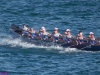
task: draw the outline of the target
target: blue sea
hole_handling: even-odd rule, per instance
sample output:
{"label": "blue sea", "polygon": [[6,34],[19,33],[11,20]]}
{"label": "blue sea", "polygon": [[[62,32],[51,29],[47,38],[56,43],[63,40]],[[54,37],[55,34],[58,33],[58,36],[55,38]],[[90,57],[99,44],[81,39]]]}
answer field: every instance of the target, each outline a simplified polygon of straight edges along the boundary
{"label": "blue sea", "polygon": [[72,34],[72,35],[76,36],[79,30],[83,31],[85,37],[87,37],[90,31],[94,32],[95,36],[98,37],[100,36],[100,1],[98,0],[50,0],[0,0],[0,75],[100,75],[100,52],[85,51],[74,49],[76,48],[63,48],[59,46],[52,46],[48,47],[44,46],[37,46],[37,45],[22,41],[20,38],[12,39],[9,28],[10,28],[11,24],[15,24],[19,26],[20,28],[24,24],[26,24],[29,28],[32,27],[36,30],[38,31],[42,26],[45,26],[48,32],[52,32],[55,27],[59,27],[59,32],[63,34],[66,29],[70,29]]}

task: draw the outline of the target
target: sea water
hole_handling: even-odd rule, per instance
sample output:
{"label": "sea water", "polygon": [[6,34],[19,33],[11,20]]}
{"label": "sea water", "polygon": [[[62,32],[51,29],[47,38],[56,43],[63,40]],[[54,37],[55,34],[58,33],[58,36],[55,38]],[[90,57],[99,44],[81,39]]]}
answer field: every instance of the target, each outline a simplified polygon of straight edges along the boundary
{"label": "sea water", "polygon": [[78,50],[74,48],[65,48],[58,46],[53,46],[53,45],[49,47],[43,46],[39,46],[21,40],[21,38],[17,38],[13,39],[9,31],[9,26],[10,28],[11,24],[15,24],[19,26],[20,28],[24,24],[26,24],[29,28],[32,27],[36,30],[38,31],[42,26],[45,26],[47,31],[51,33],[55,27],[59,27],[59,32],[63,34],[66,29],[70,29],[72,35],[76,36],[79,30],[83,31],[85,37],[87,37],[90,31],[94,32],[96,37],[99,37],[100,35],[100,1],[98,0],[90,0],[92,1],[86,0],[1,0],[0,3],[0,74],[3,75],[100,75],[100,52],[84,51]]}

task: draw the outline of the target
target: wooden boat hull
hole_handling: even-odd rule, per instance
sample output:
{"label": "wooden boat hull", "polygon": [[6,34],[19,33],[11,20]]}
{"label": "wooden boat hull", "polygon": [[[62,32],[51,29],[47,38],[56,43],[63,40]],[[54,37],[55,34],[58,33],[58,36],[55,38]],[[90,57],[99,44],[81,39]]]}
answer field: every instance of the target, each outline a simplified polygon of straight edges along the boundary
{"label": "wooden boat hull", "polygon": [[77,45],[65,44],[60,45],[65,48],[70,47],[71,48],[75,48],[79,50],[92,51],[100,51],[100,46],[90,45],[81,44]]}
{"label": "wooden boat hull", "polygon": [[[67,48],[69,47],[69,48],[75,48],[79,50],[85,50],[85,51],[100,51],[100,46],[93,46],[93,45],[88,45],[88,44],[79,44],[79,45],[77,45],[72,43],[59,43],[59,42],[51,42],[46,40],[32,39],[26,36],[21,36],[22,35],[22,30],[18,26],[15,25],[13,25],[10,27],[11,32],[13,32],[15,34],[14,36],[16,37],[17,36],[18,37],[20,36],[21,38],[23,38],[23,40],[33,44],[32,43],[37,45],[51,46],[51,45],[55,45],[55,46],[62,46],[62,47]],[[15,35],[16,35],[16,36]]]}

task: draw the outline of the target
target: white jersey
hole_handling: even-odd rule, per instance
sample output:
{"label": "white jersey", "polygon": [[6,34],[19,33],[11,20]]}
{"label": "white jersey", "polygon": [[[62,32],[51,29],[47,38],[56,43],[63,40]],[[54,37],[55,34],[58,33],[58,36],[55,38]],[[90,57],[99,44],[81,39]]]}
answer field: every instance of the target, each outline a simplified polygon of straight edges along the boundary
{"label": "white jersey", "polygon": [[83,35],[78,34],[77,38],[80,40],[82,40],[84,38]]}
{"label": "white jersey", "polygon": [[94,36],[93,38],[89,38],[92,40],[95,40]]}
{"label": "white jersey", "polygon": [[95,40],[95,39],[94,35],[93,37],[89,36],[89,37],[91,40]]}
{"label": "white jersey", "polygon": [[23,30],[26,31],[29,29],[26,27],[24,27]]}
{"label": "white jersey", "polygon": [[72,35],[67,35],[67,38],[72,38]]}
{"label": "white jersey", "polygon": [[48,35],[50,33],[46,32],[41,34],[45,35]]}
{"label": "white jersey", "polygon": [[56,33],[55,35],[54,33],[54,37],[59,37],[60,35],[60,33]]}
{"label": "white jersey", "polygon": [[34,29],[31,33],[35,33]]}

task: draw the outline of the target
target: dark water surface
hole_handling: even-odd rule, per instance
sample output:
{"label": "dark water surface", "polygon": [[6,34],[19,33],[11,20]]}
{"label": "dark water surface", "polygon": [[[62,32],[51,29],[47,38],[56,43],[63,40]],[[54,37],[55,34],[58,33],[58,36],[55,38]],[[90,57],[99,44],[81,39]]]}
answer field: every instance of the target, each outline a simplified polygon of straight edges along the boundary
{"label": "dark water surface", "polygon": [[97,37],[100,36],[100,1],[98,0],[90,0],[92,1],[86,0],[1,0],[0,3],[0,51],[0,72],[8,72],[9,75],[100,75],[100,52],[90,52],[82,51],[74,49],[63,49],[62,47],[58,47],[50,46],[52,47],[36,46],[34,46],[36,45],[25,42],[22,42],[20,38],[18,39],[10,39],[12,38],[7,36],[11,36],[9,34],[9,27],[11,24],[15,24],[20,26],[21,28],[23,23],[27,24],[28,27],[34,27],[34,29],[38,30],[41,26],[45,26],[48,31],[52,31],[57,26],[62,34],[68,27],[70,29],[73,35],[76,35],[80,29],[81,30],[84,32],[85,36],[91,31],[93,31]]}

